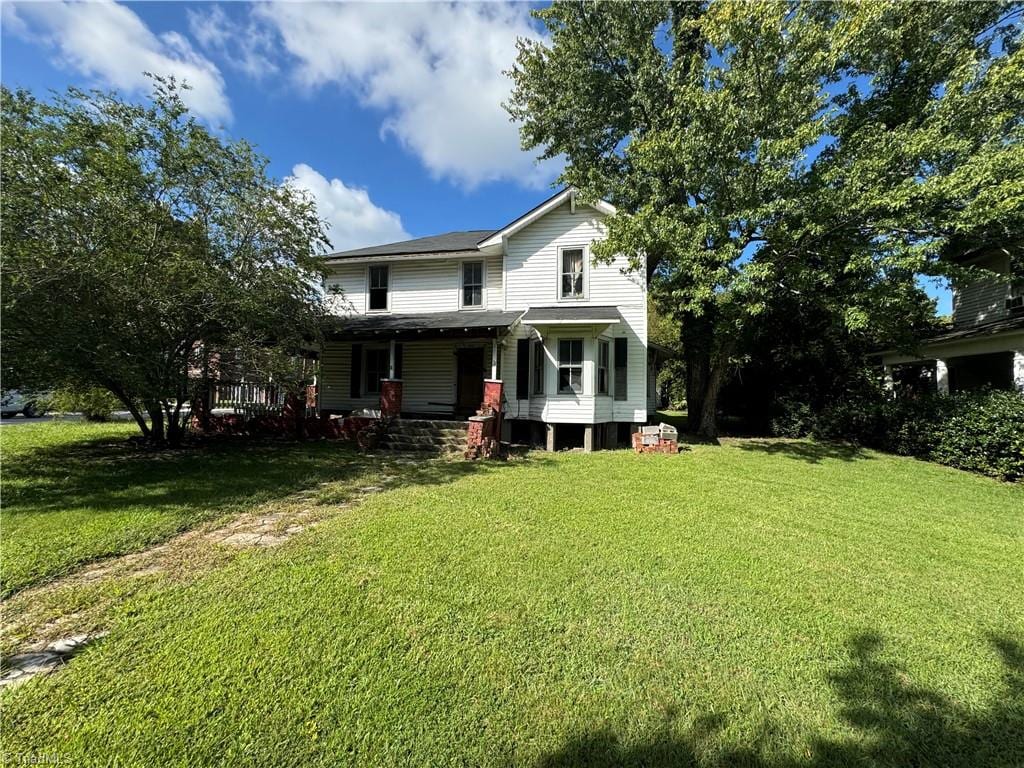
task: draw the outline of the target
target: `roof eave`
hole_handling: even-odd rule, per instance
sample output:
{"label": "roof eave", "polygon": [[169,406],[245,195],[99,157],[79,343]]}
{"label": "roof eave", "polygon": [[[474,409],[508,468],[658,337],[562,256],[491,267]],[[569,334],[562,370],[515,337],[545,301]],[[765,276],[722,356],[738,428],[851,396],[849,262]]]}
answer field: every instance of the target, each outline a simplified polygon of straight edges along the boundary
{"label": "roof eave", "polygon": [[[501,245],[504,239],[509,237],[563,204],[572,197],[576,195],[576,190],[570,187],[563,190],[511,222],[491,235],[478,242],[479,248]],[[605,200],[598,200],[594,202],[585,204],[606,215],[614,215],[618,210]]]}

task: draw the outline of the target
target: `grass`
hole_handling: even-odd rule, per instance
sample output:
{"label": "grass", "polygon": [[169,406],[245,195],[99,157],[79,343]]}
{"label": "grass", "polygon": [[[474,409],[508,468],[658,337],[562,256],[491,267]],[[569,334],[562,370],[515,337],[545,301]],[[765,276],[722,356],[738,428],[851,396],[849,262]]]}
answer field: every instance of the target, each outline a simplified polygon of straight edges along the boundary
{"label": "grass", "polygon": [[141,450],[128,439],[138,434],[135,425],[120,423],[99,425],[80,422],[57,422],[5,427],[0,433],[3,467],[3,546],[0,552],[0,595],[4,596],[74,571],[79,565],[99,558],[143,549],[208,520],[216,519],[328,480],[341,480],[362,467],[338,460],[337,446],[319,442],[306,445],[265,443],[243,446],[232,444],[157,453]]}
{"label": "grass", "polygon": [[[408,485],[377,494],[275,549],[246,552],[184,584],[168,580],[126,600],[112,617],[109,635],[75,658],[65,670],[3,694],[3,751],[8,754],[60,754],[69,764],[490,765],[1012,766],[1024,763],[1024,489],[913,460],[801,441],[736,440],[671,457],[623,452],[544,455],[509,464],[452,465],[448,474],[411,466]],[[288,448],[291,461],[316,461],[318,446]],[[333,481],[316,490],[322,505],[334,504]]]}

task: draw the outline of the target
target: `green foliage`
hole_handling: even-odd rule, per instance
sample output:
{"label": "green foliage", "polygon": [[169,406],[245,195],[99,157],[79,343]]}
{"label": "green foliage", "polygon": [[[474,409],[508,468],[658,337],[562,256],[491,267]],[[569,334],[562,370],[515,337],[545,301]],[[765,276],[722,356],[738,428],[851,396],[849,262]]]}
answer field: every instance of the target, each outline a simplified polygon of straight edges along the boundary
{"label": "green foliage", "polygon": [[114,95],[73,89],[44,103],[25,91],[0,91],[4,139],[0,154],[3,179],[3,359],[5,380],[53,386],[102,387],[114,394],[134,415],[143,433],[157,441],[181,438],[181,411],[198,379],[188,373],[202,368],[210,349],[253,350],[272,345],[293,350],[317,338],[322,309],[315,253],[326,246],[322,223],[309,197],[267,176],[267,162],[243,141],[229,142],[206,129],[187,113],[174,80],[158,80],[150,105],[129,104]]}
{"label": "green foliage", "polygon": [[1024,397],[1014,392],[988,391],[955,393],[949,396],[929,395],[890,400],[878,395],[843,400],[815,415],[794,409],[785,420],[781,419],[775,424],[782,434],[809,434],[825,440],[848,440],[902,455],[912,456],[1010,481],[1024,477]]}
{"label": "green foliage", "polygon": [[557,3],[537,13],[551,37],[543,41],[521,42],[509,112],[522,122],[523,145],[568,160],[560,181],[576,186],[585,197],[610,199],[620,212],[608,220],[608,239],[593,246],[598,259],[617,253],[633,254],[636,270],[646,266],[658,304],[682,324],[687,355],[691,414],[700,413],[700,431],[713,434],[716,396],[727,375],[750,351],[750,329],[782,301],[825,310],[851,333],[884,337],[890,346],[907,344],[933,311],[916,282],[918,275],[955,274],[940,258],[951,237],[983,232],[989,243],[1019,243],[1024,226],[1024,58],[1019,47],[1021,8],[994,3],[725,3]]}
{"label": "green foliage", "polygon": [[80,412],[87,421],[103,422],[108,420],[114,411],[121,407],[121,403],[107,390],[96,387],[89,388],[66,388],[55,391],[49,401],[49,409],[65,412]]}

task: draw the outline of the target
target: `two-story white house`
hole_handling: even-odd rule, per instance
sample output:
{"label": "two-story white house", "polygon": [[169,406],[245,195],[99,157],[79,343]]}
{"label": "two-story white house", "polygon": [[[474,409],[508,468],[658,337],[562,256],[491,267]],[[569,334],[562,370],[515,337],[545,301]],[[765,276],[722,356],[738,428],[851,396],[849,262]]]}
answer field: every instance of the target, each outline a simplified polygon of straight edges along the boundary
{"label": "two-story white house", "polygon": [[593,263],[591,245],[604,236],[603,218],[615,212],[608,203],[584,204],[567,188],[500,229],[457,232],[331,254],[325,258],[329,269],[326,285],[337,318],[322,349],[319,406],[322,412],[345,413],[356,409],[377,408],[388,382],[399,381],[401,418],[462,419],[474,413],[482,404],[485,381],[501,382],[504,438],[556,447],[578,445],[590,450],[625,443],[634,427],[645,422],[654,405],[654,358],[647,341],[647,292],[645,271],[631,271],[625,255],[609,263]]}
{"label": "two-story white house", "polygon": [[1008,248],[981,247],[961,249],[949,258],[986,270],[991,275],[954,287],[952,328],[923,341],[916,353],[908,354],[893,350],[880,355],[890,383],[893,369],[899,366],[927,366],[933,370],[932,378],[939,393],[985,388],[1024,390],[1024,276],[1011,274],[1011,260]]}

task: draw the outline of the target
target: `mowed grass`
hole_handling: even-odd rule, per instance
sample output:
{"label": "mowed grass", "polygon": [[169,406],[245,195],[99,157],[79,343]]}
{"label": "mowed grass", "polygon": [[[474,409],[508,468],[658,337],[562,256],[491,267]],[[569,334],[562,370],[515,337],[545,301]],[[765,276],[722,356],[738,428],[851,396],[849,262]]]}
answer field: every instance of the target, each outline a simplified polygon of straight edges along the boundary
{"label": "mowed grass", "polygon": [[71,765],[490,765],[1017,766],[1024,757],[1024,489],[917,461],[806,442],[752,441],[698,447],[677,457],[627,453],[535,455],[526,461],[477,465],[376,495],[275,549],[249,552],[183,586],[170,582],[123,605],[107,637],[89,647],[63,670],[3,694],[3,751],[8,754],[56,754]]}
{"label": "mowed grass", "polygon": [[352,466],[339,460],[336,447],[324,443],[233,445],[159,452],[142,450],[129,439],[139,434],[133,423],[96,424],[69,421],[0,427],[0,457],[2,461],[2,547],[0,551],[0,596],[67,574],[82,564],[98,558],[140,550],[205,521],[221,517],[329,479],[339,479],[351,472]]}

